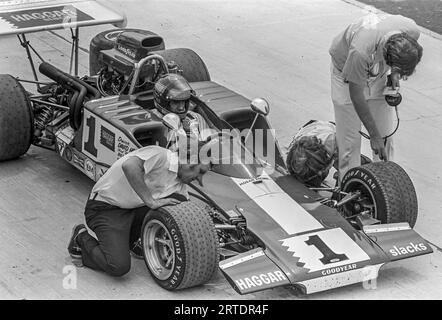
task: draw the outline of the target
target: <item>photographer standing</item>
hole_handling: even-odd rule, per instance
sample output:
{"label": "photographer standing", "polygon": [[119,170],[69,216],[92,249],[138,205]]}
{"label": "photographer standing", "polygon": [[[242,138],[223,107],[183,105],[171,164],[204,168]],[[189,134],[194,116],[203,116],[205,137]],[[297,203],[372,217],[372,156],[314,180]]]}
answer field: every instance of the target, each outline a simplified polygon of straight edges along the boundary
{"label": "photographer standing", "polygon": [[383,94],[387,83],[387,76],[390,74],[392,88],[399,88],[399,79],[405,79],[413,73],[422,56],[422,47],[417,43],[420,33],[417,25],[413,20],[399,15],[378,15],[370,14],[349,25],[344,31],[334,38],[329,52],[332,58],[331,71],[331,91],[334,108],[336,127],[336,136],[338,151],[339,182],[349,169],[360,165],[361,139],[360,134],[361,122],[368,131],[374,160],[391,160],[393,156],[393,142],[391,138],[385,139],[393,130],[393,123],[394,109],[387,105]]}

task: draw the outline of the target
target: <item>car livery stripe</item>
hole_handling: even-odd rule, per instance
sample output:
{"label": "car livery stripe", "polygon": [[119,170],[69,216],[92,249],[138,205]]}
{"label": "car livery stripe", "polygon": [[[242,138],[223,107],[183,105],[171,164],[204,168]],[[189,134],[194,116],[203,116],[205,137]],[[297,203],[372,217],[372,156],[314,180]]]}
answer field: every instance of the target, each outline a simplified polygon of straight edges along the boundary
{"label": "car livery stripe", "polygon": [[324,228],[325,227],[279,187],[274,180],[269,177],[265,171],[259,179],[245,179],[231,178],[238,187],[245,193],[262,209],[286,232],[290,235],[312,230]]}
{"label": "car livery stripe", "polygon": [[370,234],[384,232],[390,232],[397,231],[410,230],[411,228],[408,223],[390,223],[392,224],[384,225],[376,225],[364,226],[363,230],[366,234]]}
{"label": "car livery stripe", "polygon": [[239,258],[235,260],[224,263],[222,262],[219,264],[220,268],[224,270],[225,269],[239,264],[256,258],[262,256],[264,256],[264,252],[261,250],[246,256]]}

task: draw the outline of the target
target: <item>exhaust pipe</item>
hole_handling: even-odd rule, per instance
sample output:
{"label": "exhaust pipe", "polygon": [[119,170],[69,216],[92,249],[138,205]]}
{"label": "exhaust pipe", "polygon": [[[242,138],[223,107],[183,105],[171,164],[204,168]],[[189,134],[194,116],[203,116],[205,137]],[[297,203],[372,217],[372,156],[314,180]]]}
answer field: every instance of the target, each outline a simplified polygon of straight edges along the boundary
{"label": "exhaust pipe", "polygon": [[52,65],[46,62],[40,63],[39,70],[40,72],[56,82],[66,88],[77,92],[79,94],[74,94],[69,112],[70,118],[70,125],[74,130],[78,130],[81,124],[81,109],[83,106],[84,100],[88,93],[92,99],[101,97],[99,91],[83,81],[68,74],[64,72]]}

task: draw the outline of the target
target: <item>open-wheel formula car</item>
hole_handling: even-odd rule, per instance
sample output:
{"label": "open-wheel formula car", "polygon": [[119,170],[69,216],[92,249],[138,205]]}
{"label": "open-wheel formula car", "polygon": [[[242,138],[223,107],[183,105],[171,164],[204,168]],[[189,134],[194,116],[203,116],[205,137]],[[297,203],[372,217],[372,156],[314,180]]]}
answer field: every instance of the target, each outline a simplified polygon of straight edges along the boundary
{"label": "open-wheel formula car", "polygon": [[[411,180],[402,168],[393,162],[367,164],[349,171],[344,178],[338,197],[325,199],[317,191],[302,184],[289,174],[276,139],[272,134],[264,139],[265,143],[249,147],[246,140],[228,139],[237,145],[235,150],[254,159],[253,163],[217,164],[204,176],[204,187],[191,185],[190,201],[149,211],[144,221],[141,235],[145,262],[155,281],[164,289],[175,290],[205,284],[220,269],[237,293],[244,294],[279,286],[293,285],[306,294],[375,279],[380,268],[386,263],[433,252],[429,244],[412,229],[417,219],[417,199]],[[272,129],[266,117],[270,108],[264,99],[250,100],[210,80],[210,75],[202,59],[191,49],[166,49],[162,38],[153,32],[133,29],[116,29],[100,33],[91,41],[90,60],[90,75],[78,78],[78,27],[106,23],[124,23],[123,17],[94,1],[42,1],[34,0],[21,5],[0,6],[0,34],[17,34],[30,59],[35,78],[37,93],[27,92],[21,84],[22,80],[9,75],[0,75],[0,161],[13,159],[25,154],[31,144],[53,150],[93,180],[98,180],[115,161],[132,150],[150,145],[166,146],[169,127],[154,111],[152,88],[159,76],[166,73],[180,73],[189,81],[196,93],[191,102],[191,110],[200,113],[213,129],[227,135],[228,130],[251,129],[250,139],[256,139],[258,129]],[[32,58],[33,47],[25,37],[25,33],[64,28],[72,28],[73,41],[72,74],[67,73],[44,61],[39,66],[39,71],[53,82],[39,82]],[[270,148],[275,154],[272,166],[258,155],[266,155]]]}

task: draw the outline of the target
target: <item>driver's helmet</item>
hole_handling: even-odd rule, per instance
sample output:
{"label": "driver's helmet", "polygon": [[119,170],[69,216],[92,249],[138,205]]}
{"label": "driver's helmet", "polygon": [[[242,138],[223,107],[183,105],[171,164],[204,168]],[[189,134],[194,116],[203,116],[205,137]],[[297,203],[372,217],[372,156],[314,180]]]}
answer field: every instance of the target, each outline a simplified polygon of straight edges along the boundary
{"label": "driver's helmet", "polygon": [[[189,102],[191,97],[194,93],[187,80],[182,76],[178,74],[167,74],[159,79],[155,84],[153,92],[155,106],[162,114],[166,114],[172,112],[177,114],[181,117],[186,115],[188,111],[189,107]],[[173,110],[170,103],[174,101],[184,101],[185,103],[184,108],[180,110]]]}

